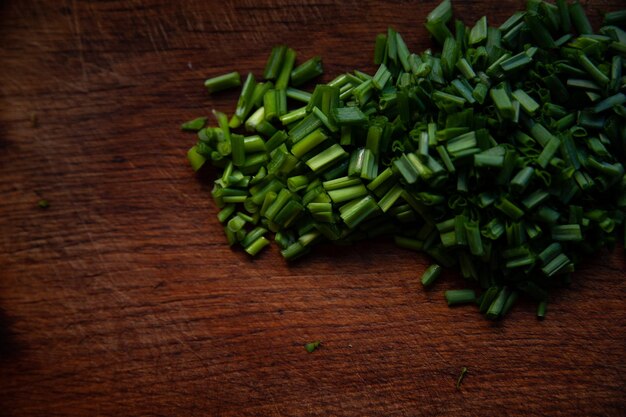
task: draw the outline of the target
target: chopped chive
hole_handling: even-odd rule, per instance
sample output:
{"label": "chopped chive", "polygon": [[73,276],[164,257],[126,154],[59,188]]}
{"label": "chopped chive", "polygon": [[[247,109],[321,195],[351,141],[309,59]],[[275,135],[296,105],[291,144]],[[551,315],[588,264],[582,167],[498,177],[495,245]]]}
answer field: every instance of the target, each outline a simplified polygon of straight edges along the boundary
{"label": "chopped chive", "polygon": [[359,108],[355,107],[345,107],[334,109],[333,116],[335,121],[340,125],[357,125],[365,123],[367,121],[367,117]]}
{"label": "chopped chive", "polygon": [[296,53],[292,48],[288,48],[285,53],[284,58],[282,61],[282,66],[276,80],[275,87],[278,90],[285,90],[288,86],[292,70],[295,62],[296,57]]}
{"label": "chopped chive", "polygon": [[241,78],[239,72],[232,72],[226,74],[208,79],[204,83],[205,87],[209,93],[213,93],[217,92],[231,88],[237,87],[241,85]]}
{"label": "chopped chive", "polygon": [[528,114],[532,116],[539,108],[541,106],[523,90],[519,89],[513,92],[512,91],[512,96],[519,102],[523,110]]}
{"label": "chopped chive", "polygon": [[556,241],[580,241],[583,239],[580,227],[580,225],[576,224],[571,224],[569,225],[561,225],[553,226],[551,230],[552,238]]}
{"label": "chopped chive", "polygon": [[319,341],[313,341],[315,342],[311,342],[307,343],[304,345],[305,349],[308,353],[311,353],[317,349],[318,349],[321,344],[321,342]]}
{"label": "chopped chive", "polygon": [[39,208],[44,209],[48,209],[50,206],[50,204],[48,200],[44,199],[40,199],[37,204]]}
{"label": "chopped chive", "polygon": [[196,148],[198,147],[194,146],[188,150],[187,157],[189,162],[193,170],[193,171],[197,171],[203,166],[206,161],[206,158],[198,153]]}
{"label": "chopped chive", "polygon": [[184,123],[181,126],[181,130],[186,131],[192,131],[196,132],[203,128],[205,125],[208,119],[207,117],[201,117],[194,119]]}
{"label": "chopped chive", "polygon": [[508,32],[515,26],[522,22],[526,13],[525,11],[519,11],[517,12],[516,12],[512,15],[501,25],[500,25],[499,29],[502,33],[506,33]]}
{"label": "chopped chive", "polygon": [[462,304],[474,303],[476,299],[476,295],[474,290],[465,289],[461,290],[449,290],[445,292],[445,297],[447,302],[449,306],[452,306]]}
{"label": "chopped chive", "polygon": [[609,78],[601,70],[597,68],[587,56],[583,53],[577,54],[578,62],[583,68],[592,78],[603,86],[606,86],[609,82]]}
{"label": "chopped chive", "polygon": [[549,31],[545,26],[537,13],[530,11],[525,16],[525,21],[528,26],[531,35],[535,41],[537,45],[543,48],[550,49],[555,48],[555,43]]}
{"label": "chopped chive", "polygon": [[376,37],[375,43],[374,64],[379,65],[385,61],[386,56],[387,34],[378,34]]}
{"label": "chopped chive", "polygon": [[322,74],[323,74],[323,70],[321,58],[322,57],[316,56],[311,58],[292,70],[291,75],[291,84],[294,86],[298,86]]}
{"label": "chopped chive", "polygon": [[514,117],[515,110],[507,92],[506,92],[504,88],[494,88],[490,90],[490,95],[494,103],[500,114],[503,118],[510,119]]}
{"label": "chopped chive", "polygon": [[477,22],[470,32],[469,39],[469,45],[474,45],[478,44],[487,39],[487,17],[483,15]]}
{"label": "chopped chive", "polygon": [[247,253],[252,256],[256,256],[262,249],[270,244],[270,241],[265,238],[266,237],[261,236],[248,246],[244,246]]}
{"label": "chopped chive", "polygon": [[308,104],[311,98],[311,94],[305,91],[300,90],[290,87],[286,89],[286,94],[288,98]]}
{"label": "chopped chive", "polygon": [[559,18],[560,28],[563,32],[568,33],[571,31],[571,23],[569,9],[567,2],[567,0],[556,0],[556,5],[558,9],[558,14]]}
{"label": "chopped chive", "polygon": [[263,78],[270,80],[275,80],[278,76],[279,72],[282,67],[284,57],[288,47],[281,45],[272,48],[272,50],[270,54],[264,71]]}
{"label": "chopped chive", "polygon": [[593,34],[593,30],[584,10],[581,4],[577,1],[576,1],[569,6],[571,21],[579,34]]}
{"label": "chopped chive", "polygon": [[462,367],[461,370],[460,374],[456,383],[456,388],[459,389],[460,389],[462,382],[468,372],[468,368],[466,367]]}
{"label": "chopped chive", "polygon": [[497,296],[493,301],[489,307],[487,311],[486,316],[491,319],[497,319],[501,315],[509,295],[509,292],[506,287],[501,289]]}
{"label": "chopped chive", "polygon": [[252,98],[256,85],[256,81],[252,73],[249,72],[243,85],[241,94],[238,100],[237,105],[235,112],[235,116],[240,120],[245,119],[252,108],[253,102],[253,98]]}
{"label": "chopped chive", "polygon": [[324,151],[315,156],[307,161],[306,160],[306,164],[314,171],[320,171],[326,168],[330,165],[348,156],[344,149],[338,144],[334,144]]}
{"label": "chopped chive", "polygon": [[594,113],[599,113],[610,109],[616,106],[626,103],[626,95],[622,93],[618,93],[614,95],[606,98],[595,105],[593,109]]}
{"label": "chopped chive", "polygon": [[[317,56],[295,67],[295,52],[282,45],[273,49],[263,75],[267,81],[257,83],[251,73],[242,81],[238,73],[206,85],[211,92],[244,82],[232,116],[214,111],[218,127],[206,126],[206,117],[185,123],[182,129],[192,131],[197,142],[187,153],[192,169],[199,170],[207,160],[220,170],[211,192],[229,245],[238,246],[253,256],[269,244],[267,233],[274,233],[284,259],[291,261],[309,252],[317,241],[344,243],[391,234],[398,246],[430,254],[441,267],[458,267],[462,276],[483,288],[480,297],[466,291],[446,293],[449,303],[474,302],[489,319],[504,317],[520,294],[545,303],[548,289],[567,282],[582,258],[602,246],[614,247],[625,223],[626,185],[622,120],[626,117],[626,94],[623,74],[626,34],[621,27],[626,13],[608,14],[607,24],[594,35],[580,3],[529,1],[525,12],[516,13],[499,28],[489,27],[484,16],[471,29],[458,19],[451,27],[451,1],[445,0],[430,14],[425,25],[443,49],[411,54],[402,36],[391,28],[376,38],[375,61],[378,69],[373,76],[360,71],[347,72],[314,87],[313,94],[294,88],[321,73],[321,59]],[[431,266],[422,278],[425,287],[440,274],[440,266]],[[569,33],[573,27],[581,36]]]}
{"label": "chopped chive", "polygon": [[421,282],[424,287],[430,287],[439,276],[442,271],[441,265],[433,264],[425,270],[421,278]]}
{"label": "chopped chive", "polygon": [[547,310],[547,302],[545,301],[541,301],[538,306],[537,311],[537,317],[540,319],[546,318],[545,317]]}
{"label": "chopped chive", "polygon": [[306,106],[294,110],[288,113],[279,116],[279,120],[285,125],[291,124],[300,120],[304,118],[307,114],[306,110]]}
{"label": "chopped chive", "polygon": [[372,80],[374,87],[379,90],[382,90],[389,81],[391,79],[392,75],[385,65],[381,63],[379,68],[374,76]]}

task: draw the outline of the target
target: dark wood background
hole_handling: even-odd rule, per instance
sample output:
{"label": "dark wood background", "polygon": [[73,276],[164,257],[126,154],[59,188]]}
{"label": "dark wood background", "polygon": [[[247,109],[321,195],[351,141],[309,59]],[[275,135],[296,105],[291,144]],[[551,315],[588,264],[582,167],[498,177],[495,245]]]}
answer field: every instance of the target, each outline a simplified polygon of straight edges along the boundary
{"label": "dark wood background", "polygon": [[[553,294],[546,321],[536,321],[532,304],[519,304],[504,322],[489,323],[471,307],[447,309],[442,290],[464,285],[455,273],[449,273],[430,292],[423,291],[418,279],[429,260],[384,241],[343,248],[327,247],[289,268],[274,247],[255,260],[226,246],[206,184],[194,177],[184,157],[194,138],[178,132],[179,123],[217,108],[233,111],[237,93],[208,96],[202,86],[204,78],[235,69],[260,75],[270,46],[283,41],[298,50],[300,59],[322,54],[328,77],[357,67],[370,71],[374,36],[391,25],[402,32],[412,50],[431,47],[422,23],[436,2],[331,0],[153,1],[76,1],[0,1],[0,414],[11,416],[411,416],[624,415],[626,371],[625,259],[621,247],[582,266],[571,288]],[[456,14],[469,23],[486,13],[498,25],[524,1],[455,1]],[[602,12],[620,7],[620,0],[584,3],[595,24]],[[305,353],[303,342],[323,340],[323,347],[312,354]],[[462,366],[470,370],[460,390],[454,384]],[[40,197],[51,201],[47,211],[36,207]]]}

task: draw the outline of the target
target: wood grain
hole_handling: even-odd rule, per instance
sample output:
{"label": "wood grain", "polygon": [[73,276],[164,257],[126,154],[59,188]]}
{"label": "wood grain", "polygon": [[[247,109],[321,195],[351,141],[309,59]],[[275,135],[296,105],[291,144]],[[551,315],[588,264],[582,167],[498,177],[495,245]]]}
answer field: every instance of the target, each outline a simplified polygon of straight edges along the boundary
{"label": "wood grain", "polygon": [[[622,248],[600,255],[580,269],[571,288],[553,294],[548,319],[537,322],[531,305],[521,303],[503,323],[488,323],[471,308],[447,309],[441,291],[464,284],[453,272],[428,292],[422,291],[418,278],[429,260],[382,241],[346,248],[324,247],[315,255],[288,268],[274,247],[254,261],[225,245],[206,184],[195,177],[184,160],[191,138],[178,132],[179,123],[214,108],[233,110],[236,93],[208,97],[202,87],[203,78],[233,69],[260,73],[271,45],[286,41],[305,58],[321,53],[328,75],[358,67],[371,71],[372,39],[392,23],[415,51],[431,46],[421,22],[437,2],[331,0],[152,1],[24,1],[0,1],[0,414],[12,416],[371,416],[540,416],[624,416],[626,327],[625,264]],[[499,24],[524,1],[455,1],[456,12],[468,23],[486,13]],[[620,0],[585,3],[591,17],[597,24],[601,10],[615,10]],[[311,355],[303,351],[303,342],[322,339],[323,346]],[[461,366],[470,368],[460,391],[454,388]],[[39,197],[51,201],[48,211],[36,208]]]}

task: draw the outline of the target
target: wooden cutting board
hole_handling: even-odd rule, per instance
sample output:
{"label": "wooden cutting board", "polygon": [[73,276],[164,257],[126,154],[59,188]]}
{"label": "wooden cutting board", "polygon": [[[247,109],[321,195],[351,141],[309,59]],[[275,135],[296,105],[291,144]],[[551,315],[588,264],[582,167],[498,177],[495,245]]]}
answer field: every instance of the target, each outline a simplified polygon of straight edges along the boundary
{"label": "wooden cutting board", "polygon": [[[546,321],[537,321],[532,304],[520,303],[503,322],[488,322],[471,307],[448,309],[442,291],[465,285],[452,271],[430,291],[424,291],[418,281],[429,259],[397,248],[386,240],[349,247],[326,247],[290,267],[273,247],[255,260],[226,247],[209,193],[211,185],[194,177],[184,157],[194,138],[180,133],[178,124],[216,108],[233,111],[236,93],[208,96],[202,86],[204,78],[235,69],[260,75],[270,46],[285,42],[297,50],[301,59],[323,55],[327,77],[358,67],[371,72],[374,36],[391,25],[403,33],[411,49],[419,51],[432,46],[421,23],[437,2],[290,0],[199,1],[21,1],[0,2],[0,414],[12,416],[455,416],[611,416],[624,415],[626,371],[625,261],[622,248],[603,253],[579,269],[571,288],[553,293]],[[485,13],[498,25],[524,1],[456,1],[455,12],[469,24]],[[600,22],[600,11],[619,8],[620,0],[584,2],[594,23]],[[324,342],[319,350],[308,355],[302,344],[316,339]],[[470,368],[460,390],[454,386],[463,366]],[[42,197],[51,202],[47,211],[36,207]]]}

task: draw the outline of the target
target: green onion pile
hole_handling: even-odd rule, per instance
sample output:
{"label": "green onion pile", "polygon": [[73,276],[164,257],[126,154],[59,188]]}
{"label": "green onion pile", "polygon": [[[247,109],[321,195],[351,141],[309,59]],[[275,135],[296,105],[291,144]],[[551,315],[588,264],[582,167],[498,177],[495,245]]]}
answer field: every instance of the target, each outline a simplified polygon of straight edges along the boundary
{"label": "green onion pile", "polygon": [[207,80],[204,85],[211,93],[241,85],[241,94],[232,118],[214,110],[218,127],[206,127],[206,116],[183,124],[183,130],[197,132],[198,141],[187,154],[194,171],[208,162],[223,170],[212,191],[228,241],[254,256],[274,239],[287,260],[305,255],[318,241],[349,242],[391,234],[398,246],[427,253],[437,262],[422,275],[423,286],[432,285],[444,267],[458,267],[462,276],[483,289],[479,295],[472,289],[446,291],[448,305],[474,303],[491,319],[503,317],[522,294],[539,302],[537,316],[544,317],[549,289],[566,284],[579,261],[603,247],[613,247],[624,228],[626,203],[626,79],[623,75],[626,58],[626,10],[606,14],[603,27],[594,33],[580,3],[528,1],[527,11],[515,13],[498,28],[489,26],[485,16],[470,28],[458,20],[452,22],[451,1],[445,0],[428,15],[426,27],[443,50],[412,54],[401,36],[392,29],[376,37],[374,62],[379,68],[373,76],[360,71],[342,74],[326,84],[317,84],[310,93],[298,88],[323,73],[321,58],[315,57],[296,66],[296,52],[282,45],[272,49],[261,82],[249,73],[242,84],[237,71]]}

